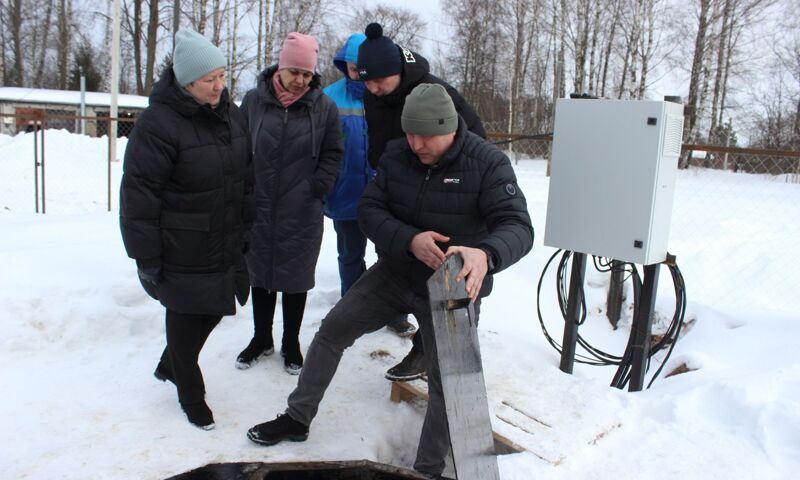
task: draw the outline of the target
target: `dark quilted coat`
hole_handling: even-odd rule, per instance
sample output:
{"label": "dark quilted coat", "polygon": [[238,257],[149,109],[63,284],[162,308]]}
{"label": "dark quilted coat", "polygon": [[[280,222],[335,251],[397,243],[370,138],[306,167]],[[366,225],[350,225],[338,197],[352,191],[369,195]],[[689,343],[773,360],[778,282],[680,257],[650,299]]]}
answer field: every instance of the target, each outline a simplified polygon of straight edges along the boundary
{"label": "dark quilted coat", "polygon": [[156,286],[143,282],[146,290],[169,309],[186,314],[231,315],[235,313],[235,297],[244,305],[249,291],[247,271],[243,253],[246,229],[253,216],[253,172],[245,119],[224,90],[218,109],[197,103],[188,93],[176,84],[172,68],[168,67],[152,90],[149,107],[139,116],[128,142],[124,160],[120,197],[120,218],[122,238],[128,255],[140,265],[161,271]]}
{"label": "dark quilted coat", "polygon": [[367,237],[375,243],[379,255],[402,280],[408,282],[416,293],[427,297],[426,282],[433,271],[409,252],[410,241],[419,233],[431,230],[450,237],[450,243],[439,245],[443,252],[451,245],[483,248],[492,253],[495,261],[495,268],[487,274],[479,296],[487,296],[492,290],[492,275],[510,266],[531,250],[534,234],[524,195],[517,185],[515,174],[507,157],[492,145],[467,130],[464,120],[460,119],[454,143],[435,166],[428,166],[420,162],[404,139],[393,140],[380,160],[375,180],[367,186],[359,205],[359,225]]}
{"label": "dark quilted coat", "polygon": [[253,149],[256,183],[256,216],[252,231],[250,248],[247,256],[251,285],[273,291],[293,293],[305,292],[313,288],[315,282],[314,273],[320,249],[323,229],[323,196],[330,190],[336,179],[343,151],[338,111],[334,102],[322,92],[319,83],[319,75],[315,75],[310,84],[311,90],[286,109],[276,99],[272,84],[272,76],[277,74],[277,66],[272,66],[260,74],[257,86],[246,94],[241,106],[248,121]]}
{"label": "dark quilted coat", "polygon": [[364,104],[366,119],[368,127],[368,159],[371,166],[375,168],[389,141],[405,136],[401,124],[401,116],[406,98],[415,87],[422,83],[442,84],[452,99],[457,112],[465,121],[467,129],[481,137],[485,138],[486,134],[483,124],[475,111],[456,89],[443,80],[429,73],[429,63],[425,58],[415,52],[398,47],[402,62],[402,75],[400,84],[394,91],[387,95],[378,97],[373,95],[367,90],[364,96]]}

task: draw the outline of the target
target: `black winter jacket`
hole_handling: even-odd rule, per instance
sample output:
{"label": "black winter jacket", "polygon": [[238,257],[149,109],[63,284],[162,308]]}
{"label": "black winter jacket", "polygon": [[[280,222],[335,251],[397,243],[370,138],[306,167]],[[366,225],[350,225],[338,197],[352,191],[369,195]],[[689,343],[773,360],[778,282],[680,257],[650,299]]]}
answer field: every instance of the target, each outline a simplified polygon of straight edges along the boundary
{"label": "black winter jacket", "polygon": [[517,185],[515,174],[507,157],[492,145],[467,130],[464,120],[460,119],[454,143],[436,165],[428,166],[419,161],[404,138],[390,142],[386,152],[381,158],[375,180],[367,186],[359,206],[359,225],[367,237],[375,243],[380,258],[418,294],[427,297],[426,282],[433,271],[410,253],[409,248],[412,238],[419,233],[431,230],[450,237],[450,243],[438,245],[445,252],[450,245],[483,248],[493,255],[495,266],[486,276],[479,297],[488,296],[492,287],[492,275],[510,266],[531,250],[534,234],[524,195]]}
{"label": "black winter jacket", "polygon": [[468,129],[482,138],[487,137],[484,127],[478,115],[456,89],[441,79],[429,73],[429,63],[425,58],[414,52],[399,47],[402,61],[401,83],[394,92],[378,98],[365,89],[364,101],[365,113],[368,130],[368,159],[373,168],[377,168],[378,162],[385,150],[389,141],[405,136],[401,124],[401,116],[406,97],[418,85],[422,83],[434,83],[443,85],[451,98],[458,113],[465,121]]}
{"label": "black winter jacket", "polygon": [[137,260],[138,267],[155,273],[159,279],[155,285],[142,281],[145,290],[169,309],[186,314],[231,315],[235,313],[235,296],[243,306],[249,293],[247,271],[243,254],[246,228],[253,218],[253,172],[245,120],[238,108],[230,101],[226,89],[217,108],[199,104],[177,84],[171,67],[167,67],[152,91],[148,108],[139,116],[129,139],[124,159],[120,198],[120,220],[122,237],[128,256]]}
{"label": "black winter jacket", "polygon": [[277,74],[277,66],[272,66],[260,74],[257,86],[246,94],[242,103],[242,109],[248,121],[253,148],[256,182],[256,218],[251,234],[251,243],[247,256],[251,285],[273,291],[293,293],[305,292],[313,288],[315,281],[315,269],[319,254],[323,230],[322,199],[334,183],[338,174],[343,148],[338,110],[334,102],[321,91],[318,74],[311,80],[309,92],[285,109],[280,103],[273,92],[272,77]]}

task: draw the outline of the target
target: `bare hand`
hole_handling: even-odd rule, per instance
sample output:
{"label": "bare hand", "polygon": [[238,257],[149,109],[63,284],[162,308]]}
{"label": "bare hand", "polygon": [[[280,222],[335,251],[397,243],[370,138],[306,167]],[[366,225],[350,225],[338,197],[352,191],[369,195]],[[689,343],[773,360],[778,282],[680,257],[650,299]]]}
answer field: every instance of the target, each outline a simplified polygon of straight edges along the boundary
{"label": "bare hand", "polygon": [[457,275],[456,281],[460,281],[466,278],[466,282],[465,287],[468,295],[473,302],[477,299],[484,279],[488,271],[488,261],[486,252],[481,249],[462,246],[450,246],[446,253],[446,257],[457,253],[463,258],[463,266]]}
{"label": "bare hand", "polygon": [[445,254],[438,246],[435,242],[448,242],[451,238],[433,231],[427,231],[418,234],[412,239],[410,244],[409,249],[414,256],[428,267],[435,270],[441,266],[446,258]]}

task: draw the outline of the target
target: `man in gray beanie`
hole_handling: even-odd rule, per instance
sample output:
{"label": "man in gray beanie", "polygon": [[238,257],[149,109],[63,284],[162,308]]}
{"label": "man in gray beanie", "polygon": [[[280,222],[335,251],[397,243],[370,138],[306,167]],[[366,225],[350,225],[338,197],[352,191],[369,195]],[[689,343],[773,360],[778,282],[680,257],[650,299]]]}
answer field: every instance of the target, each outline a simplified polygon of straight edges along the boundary
{"label": "man in gray beanie", "polygon": [[145,291],[166,308],[166,346],[154,372],[156,379],[175,385],[180,406],[191,424],[205,430],[215,428],[213,413],[205,401],[205,384],[197,359],[207,338],[223,316],[236,314],[236,302],[244,306],[249,294],[248,273],[244,258],[248,230],[254,215],[253,192],[253,167],[245,118],[229,97],[224,78],[225,59],[219,49],[198,33],[184,29],[177,33],[172,66],[164,69],[149,98],[149,106],[137,119],[126,148],[120,192],[120,222],[122,237],[128,256],[136,261],[138,277]]}
{"label": "man in gray beanie", "polygon": [[[359,205],[358,218],[361,229],[376,246],[380,258],[346,293],[325,317],[309,348],[297,387],[289,396],[287,411],[274,420],[255,426],[248,431],[249,440],[261,445],[272,445],[284,440],[303,441],[345,350],[364,334],[378,330],[397,315],[413,313],[419,322],[427,361],[429,401],[414,468],[424,474],[441,475],[450,446],[448,428],[426,282],[448,255],[461,254],[465,264],[459,275],[479,313],[480,299],[488,295],[492,287],[492,275],[510,266],[530,251],[533,241],[533,230],[525,199],[508,158],[491,144],[468,130],[444,87],[437,84],[420,84],[406,98],[401,119],[405,137],[390,142],[379,162],[376,177],[366,188]],[[354,411],[360,410],[350,391],[348,401]]]}

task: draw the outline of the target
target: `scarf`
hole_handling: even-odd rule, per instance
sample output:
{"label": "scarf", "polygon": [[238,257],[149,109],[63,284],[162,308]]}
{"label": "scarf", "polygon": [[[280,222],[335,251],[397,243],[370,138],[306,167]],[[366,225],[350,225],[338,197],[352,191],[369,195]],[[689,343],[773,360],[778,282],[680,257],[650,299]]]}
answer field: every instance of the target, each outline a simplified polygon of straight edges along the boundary
{"label": "scarf", "polygon": [[304,95],[310,90],[309,86],[299,93],[292,93],[281,84],[278,71],[276,71],[272,78],[272,82],[276,98],[284,108],[288,107]]}

